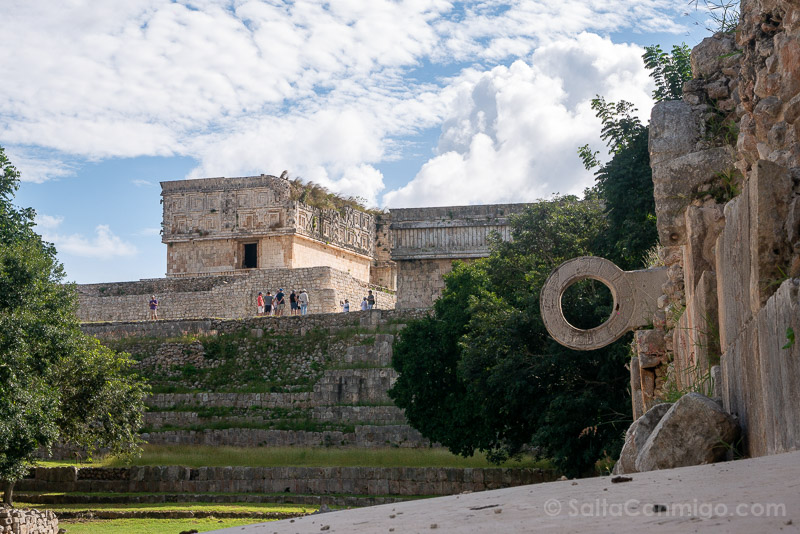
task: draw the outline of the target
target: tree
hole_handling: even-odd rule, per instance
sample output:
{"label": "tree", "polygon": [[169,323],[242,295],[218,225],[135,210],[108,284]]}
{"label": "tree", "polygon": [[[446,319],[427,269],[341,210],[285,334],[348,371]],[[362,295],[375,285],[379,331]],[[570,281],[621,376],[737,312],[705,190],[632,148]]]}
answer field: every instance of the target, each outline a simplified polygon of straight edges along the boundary
{"label": "tree", "polygon": [[652,45],[645,48],[646,52],[643,56],[644,63],[655,83],[656,88],[653,92],[653,98],[658,102],[666,100],[679,100],[682,96],[683,84],[692,78],[690,56],[691,52],[686,44],[673,46],[671,54],[663,51],[659,45]]}
{"label": "tree", "polygon": [[[592,151],[587,144],[577,150],[586,170],[597,169],[595,174],[598,192],[605,202],[605,211],[609,225],[603,243],[600,247],[600,254],[614,261],[623,269],[640,269],[646,250],[656,243],[657,236],[653,188],[648,147],[649,129],[635,115],[636,109],[630,102],[622,101],[618,103],[606,102],[603,97],[597,96],[592,102],[592,107],[602,122],[601,138],[606,142],[611,159],[602,165],[597,158],[599,151]],[[657,45],[646,47],[643,57],[645,67],[650,71],[656,87],[653,92],[653,98],[657,101],[681,99],[683,85],[691,78],[690,49],[684,44],[673,46],[671,54],[666,53]]]}
{"label": "tree", "polygon": [[[494,241],[490,257],[467,264],[457,264],[447,277],[442,297],[434,303],[434,316],[409,323],[394,346],[393,365],[400,375],[389,396],[404,410],[409,423],[427,437],[448,447],[454,453],[470,455],[476,450],[484,451],[491,461],[501,461],[533,445],[546,452],[566,474],[585,474],[602,454],[615,455],[620,448],[620,436],[629,423],[628,377],[624,365],[628,350],[621,344],[590,353],[571,351],[554,342],[544,328],[539,309],[539,290],[552,269],[566,259],[593,252],[606,226],[598,195],[590,190],[583,201],[571,196],[535,204],[512,222],[513,242]],[[588,283],[564,297],[565,312],[581,318],[590,327],[603,321],[611,312],[611,299],[595,284]]]}
{"label": "tree", "polygon": [[608,228],[597,253],[614,261],[623,269],[633,269],[641,267],[645,252],[657,241],[657,235],[652,177],[649,161],[648,141],[649,131],[634,114],[636,110],[630,102],[608,103],[600,96],[592,100],[592,106],[602,123],[601,137],[607,144],[612,159],[601,166],[596,157],[599,152],[591,152],[587,144],[577,150],[587,169],[598,168],[595,174],[597,191],[604,200]]}
{"label": "tree", "polygon": [[106,447],[114,453],[131,453],[138,448],[139,439],[136,431],[141,426],[144,397],[148,391],[144,381],[131,373],[132,361],[104,347],[95,339],[82,333],[75,315],[76,297],[74,286],[63,283],[63,267],[57,262],[55,248],[34,232],[34,212],[31,208],[17,209],[12,202],[19,185],[19,174],[0,147],[0,324],[0,429],[0,478],[4,483],[4,503],[11,505],[13,486],[35,462],[39,449],[49,449],[57,440],[85,448],[90,452]]}

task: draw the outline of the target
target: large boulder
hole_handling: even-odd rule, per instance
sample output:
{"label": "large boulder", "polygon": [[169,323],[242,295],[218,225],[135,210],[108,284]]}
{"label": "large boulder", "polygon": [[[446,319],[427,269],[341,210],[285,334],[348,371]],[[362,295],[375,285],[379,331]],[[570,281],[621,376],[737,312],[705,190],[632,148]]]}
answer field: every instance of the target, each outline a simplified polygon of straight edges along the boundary
{"label": "large boulder", "polygon": [[635,469],[639,472],[711,463],[722,460],[730,447],[738,438],[739,430],[737,419],[722,409],[718,403],[703,395],[696,393],[689,393],[678,400],[660,420],[638,452],[635,464]]}
{"label": "large boulder", "polygon": [[656,427],[662,418],[669,410],[673,405],[670,403],[662,403],[654,406],[632,424],[626,432],[625,442],[622,449],[619,459],[615,465],[613,470],[613,474],[627,474],[637,472],[635,465],[636,459],[639,452],[643,447],[652,432]]}

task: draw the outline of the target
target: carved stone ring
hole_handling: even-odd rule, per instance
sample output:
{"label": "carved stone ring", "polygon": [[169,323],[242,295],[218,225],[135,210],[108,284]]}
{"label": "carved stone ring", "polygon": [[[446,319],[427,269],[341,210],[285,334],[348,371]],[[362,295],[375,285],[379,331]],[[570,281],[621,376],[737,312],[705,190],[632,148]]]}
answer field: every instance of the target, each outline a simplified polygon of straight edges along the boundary
{"label": "carved stone ring", "polygon": [[[661,287],[667,280],[667,268],[659,268],[637,271],[624,271],[607,259],[590,256],[573,258],[563,263],[550,274],[541,291],[540,302],[541,313],[545,326],[552,337],[563,345],[576,350],[592,350],[601,348],[615,341],[627,332],[645,326],[652,321],[652,315],[656,308],[656,301],[662,293]],[[591,279],[599,281],[607,286],[611,292],[613,299],[612,313],[604,323],[594,328],[587,330],[576,328],[567,321],[563,314],[561,302],[564,293],[571,285],[585,279]]]}

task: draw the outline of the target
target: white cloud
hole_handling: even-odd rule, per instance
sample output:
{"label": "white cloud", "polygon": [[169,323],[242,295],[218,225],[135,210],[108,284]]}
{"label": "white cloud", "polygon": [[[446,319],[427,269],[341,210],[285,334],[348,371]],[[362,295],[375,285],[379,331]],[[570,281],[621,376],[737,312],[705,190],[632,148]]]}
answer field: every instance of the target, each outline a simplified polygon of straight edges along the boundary
{"label": "white cloud", "polygon": [[55,229],[60,226],[64,219],[62,216],[52,216],[44,214],[37,213],[35,217],[34,222],[36,226],[38,231],[50,231]]}
{"label": "white cloud", "polygon": [[633,101],[642,110],[649,110],[651,83],[641,63],[642,50],[636,46],[618,45],[592,34],[583,33],[575,38],[563,39],[541,47],[533,54],[530,62],[516,61],[509,67],[496,67],[489,72],[468,71],[456,79],[448,90],[450,94],[448,113],[444,120],[438,155],[426,163],[410,183],[383,196],[383,204],[392,207],[512,202],[525,202],[548,197],[553,193],[578,194],[593,183],[593,176],[583,168],[576,152],[578,146],[589,143],[596,149],[604,148],[599,138],[600,124],[590,107],[590,100],[598,93],[612,100],[623,98]]}
{"label": "white cloud", "polygon": [[[135,0],[97,3],[18,0],[5,14],[0,50],[15,50],[2,57],[3,77],[15,83],[0,84],[0,141],[6,145],[44,147],[91,159],[145,155],[187,155],[201,162],[193,176],[289,171],[345,192],[360,191],[377,198],[380,182],[373,168],[387,157],[394,138],[438,125],[447,114],[448,99],[481,70],[527,58],[536,47],[563,45],[566,36],[586,30],[605,33],[635,26],[650,31],[679,31],[671,16],[686,5],[675,0],[633,0],[601,3],[584,0],[545,0],[477,1],[454,4],[444,0],[361,0],[276,2],[255,0]],[[451,65],[476,63],[476,67],[456,79],[456,88],[445,87],[428,72],[416,71],[424,64]],[[70,173],[56,162],[45,162],[42,169],[26,162],[28,179],[38,181]],[[580,86],[580,72],[550,74],[541,69],[529,83],[531,90],[547,85],[547,76]],[[445,133],[453,142],[483,150],[465,123],[466,131],[449,124]],[[586,114],[574,100],[572,85],[562,86],[569,95],[554,103],[565,107],[567,115]],[[622,92],[625,79],[599,85]],[[489,76],[501,82],[500,72],[522,67],[496,67]],[[600,65],[595,70],[613,78],[616,74]],[[486,132],[496,144],[502,132]],[[576,58],[572,50],[561,50],[565,57]],[[508,90],[499,87],[497,95],[510,95]],[[606,57],[612,67],[620,64]],[[433,173],[436,159],[428,167]]]}
{"label": "white cloud", "polygon": [[74,172],[70,166],[62,161],[54,158],[41,155],[39,150],[33,150],[16,147],[8,147],[5,151],[9,159],[14,165],[20,173],[20,181],[24,182],[41,183],[53,179],[72,175]]}
{"label": "white cloud", "polygon": [[134,185],[138,187],[149,187],[154,185],[151,181],[140,179],[134,179],[130,182]]}
{"label": "white cloud", "polygon": [[116,257],[131,257],[137,255],[137,250],[135,246],[123,240],[112,232],[108,225],[98,225],[95,229],[95,235],[88,238],[80,234],[61,235],[47,232],[42,233],[44,240],[51,242],[55,245],[59,253],[81,257],[104,259],[110,259]]}

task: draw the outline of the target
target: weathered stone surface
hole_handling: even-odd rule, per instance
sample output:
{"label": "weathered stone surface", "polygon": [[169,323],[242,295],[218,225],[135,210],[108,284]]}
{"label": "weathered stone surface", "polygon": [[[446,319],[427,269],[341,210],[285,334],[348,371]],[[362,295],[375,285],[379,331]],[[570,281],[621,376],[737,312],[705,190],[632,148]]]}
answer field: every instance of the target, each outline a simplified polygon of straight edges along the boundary
{"label": "weathered stone surface", "polygon": [[635,463],[636,468],[639,472],[700,464],[715,462],[723,458],[729,446],[735,443],[739,430],[736,419],[720,407],[717,403],[705,396],[695,393],[689,393],[677,401],[661,419],[640,450]]}
{"label": "weathered stone surface", "polygon": [[713,36],[705,38],[696,46],[692,49],[691,58],[692,73],[694,77],[699,79],[708,78],[718,74],[724,69],[738,64],[738,58],[733,53],[736,47],[736,44],[733,36],[719,33]]}
{"label": "weathered stone surface", "polygon": [[[665,350],[663,338],[664,334],[663,330],[651,330],[639,330],[635,332],[635,341],[636,351],[640,358],[643,355],[661,355]],[[641,364],[643,368],[651,367],[654,365]]]}
{"label": "weathered stone surface", "polygon": [[659,239],[663,246],[682,245],[686,243],[686,229],[684,212],[691,200],[697,193],[699,185],[713,182],[719,173],[730,171],[733,167],[735,159],[731,147],[725,146],[691,153],[657,163],[652,163],[655,201]]}
{"label": "weathered stone surface", "polygon": [[714,204],[709,206],[688,206],[685,212],[685,220],[687,232],[687,243],[685,249],[683,267],[687,299],[691,297],[702,274],[706,271],[714,271],[716,262],[715,253],[716,241],[725,224],[723,206],[719,204]]}
{"label": "weathered stone surface", "polygon": [[636,459],[650,435],[661,419],[671,407],[672,403],[661,403],[655,405],[646,413],[634,421],[626,432],[625,441],[618,461],[615,465],[613,472],[615,474],[624,474],[638,472],[635,465]]}
{"label": "weathered stone surface", "polygon": [[750,200],[750,242],[751,246],[750,275],[750,304],[752,313],[757,313],[777,287],[776,281],[786,278],[791,251],[786,235],[785,226],[789,210],[788,201],[791,197],[792,181],[788,170],[772,162],[760,160],[753,165],[753,169],[747,183]]}
{"label": "weathered stone surface", "polygon": [[55,514],[51,510],[43,511],[33,509],[11,508],[0,506],[0,534],[56,534],[59,532],[58,521]]}
{"label": "weathered stone surface", "polygon": [[700,135],[700,120],[692,110],[690,105],[682,101],[663,101],[655,104],[651,112],[649,140],[649,149],[652,167],[668,160],[686,155],[694,151],[696,142]]}
{"label": "weathered stone surface", "polygon": [[635,421],[645,413],[641,390],[641,384],[639,360],[638,357],[632,357],[630,364],[631,387],[632,403],[632,412]]}
{"label": "weathered stone surface", "polygon": [[[627,332],[647,324],[651,321],[651,315],[667,274],[664,268],[624,272],[607,259],[587,256],[566,261],[551,273],[541,290],[540,305],[543,319],[549,334],[560,343],[576,350],[591,350],[605,346],[618,339]],[[579,329],[571,325],[565,318],[561,309],[561,300],[565,291],[574,283],[587,278],[600,281],[610,288],[615,300],[615,311],[607,321],[600,326],[587,330]]]}
{"label": "weathered stone surface", "polygon": [[750,316],[750,219],[750,209],[749,194],[744,193],[727,204],[724,209],[726,224],[724,230],[718,238],[716,248],[717,291],[719,302],[719,322],[721,350],[725,352],[730,343],[739,335]]}

